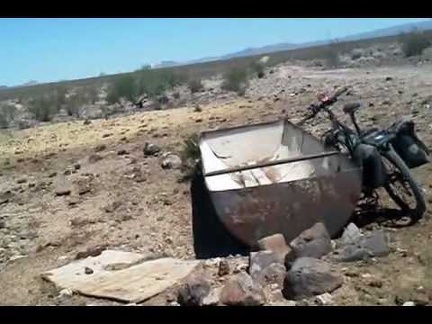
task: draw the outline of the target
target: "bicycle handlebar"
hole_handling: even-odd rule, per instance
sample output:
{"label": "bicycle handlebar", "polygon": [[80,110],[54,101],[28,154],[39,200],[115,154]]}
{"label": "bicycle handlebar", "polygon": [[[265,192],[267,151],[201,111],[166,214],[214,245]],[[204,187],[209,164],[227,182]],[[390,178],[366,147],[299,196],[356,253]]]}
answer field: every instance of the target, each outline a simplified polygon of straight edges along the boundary
{"label": "bicycle handlebar", "polygon": [[348,87],[343,87],[338,90],[331,96],[317,104],[314,103],[309,106],[308,109],[312,113],[308,116],[307,116],[298,123],[299,126],[308,120],[315,117],[321,110],[322,109],[333,104],[337,101],[337,98],[348,90]]}

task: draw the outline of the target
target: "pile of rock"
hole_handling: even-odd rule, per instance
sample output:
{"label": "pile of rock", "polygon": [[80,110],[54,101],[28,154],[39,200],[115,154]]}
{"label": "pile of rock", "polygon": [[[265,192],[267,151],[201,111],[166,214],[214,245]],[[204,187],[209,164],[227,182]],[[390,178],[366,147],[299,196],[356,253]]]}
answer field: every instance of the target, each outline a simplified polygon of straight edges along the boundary
{"label": "pile of rock", "polygon": [[338,269],[338,263],[361,260],[373,257],[385,256],[390,251],[386,235],[381,231],[374,231],[365,236],[353,223],[347,226],[341,238],[336,242],[332,241],[323,223],[316,223],[288,244],[282,234],[276,234],[261,239],[258,243],[259,250],[250,253],[246,266],[231,264],[241,262],[241,258],[218,259],[213,262],[210,260],[206,261],[206,265],[217,267],[214,276],[219,277],[218,283],[223,282],[221,287],[205,273],[189,278],[179,291],[178,304],[183,305],[241,305],[245,306],[268,305],[293,305],[308,304],[308,299],[313,298],[314,304],[327,305],[332,303],[331,293],[342,286],[344,282],[343,275]]}

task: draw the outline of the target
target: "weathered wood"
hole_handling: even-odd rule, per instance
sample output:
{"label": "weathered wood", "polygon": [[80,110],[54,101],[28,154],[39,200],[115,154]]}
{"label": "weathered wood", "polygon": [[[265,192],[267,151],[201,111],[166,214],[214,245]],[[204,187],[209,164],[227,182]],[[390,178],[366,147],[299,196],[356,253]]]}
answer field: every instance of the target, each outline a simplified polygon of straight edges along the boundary
{"label": "weathered wood", "polygon": [[[134,253],[108,250],[97,256],[80,260],[42,274],[44,279],[52,282],[62,289],[68,288],[80,294],[88,296],[104,298],[131,303],[140,303],[162,292],[168,288],[178,283],[185,277],[189,275],[200,261],[193,260],[189,261],[170,258],[164,258],[147,261],[145,255]],[[90,268],[93,272],[90,274],[86,274],[86,268]],[[87,273],[91,271],[87,269]]]}

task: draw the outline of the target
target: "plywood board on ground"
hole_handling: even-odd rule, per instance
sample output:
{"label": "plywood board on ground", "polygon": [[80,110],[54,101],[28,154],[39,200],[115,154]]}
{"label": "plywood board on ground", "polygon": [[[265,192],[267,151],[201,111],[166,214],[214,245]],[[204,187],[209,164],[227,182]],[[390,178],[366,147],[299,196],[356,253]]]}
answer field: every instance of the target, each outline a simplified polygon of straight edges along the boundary
{"label": "plywood board on ground", "polygon": [[77,261],[56,269],[43,273],[42,277],[47,280],[52,282],[61,289],[68,288],[80,294],[95,297],[105,298],[132,303],[137,303],[142,302],[160,293],[178,283],[192,272],[199,262],[195,260],[180,260],[172,258],[164,258],[153,260],[146,260],[146,255],[128,252],[106,250],[96,257],[91,257]]}

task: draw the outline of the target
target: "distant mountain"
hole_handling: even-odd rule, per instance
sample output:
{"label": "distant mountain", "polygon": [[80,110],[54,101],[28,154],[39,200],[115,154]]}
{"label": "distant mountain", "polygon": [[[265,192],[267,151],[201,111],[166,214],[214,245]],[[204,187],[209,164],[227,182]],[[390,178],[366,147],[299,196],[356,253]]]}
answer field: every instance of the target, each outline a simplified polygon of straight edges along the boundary
{"label": "distant mountain", "polygon": [[0,85],[0,89],[4,89],[9,88],[5,85]]}
{"label": "distant mountain", "polygon": [[[182,64],[190,64],[201,63],[218,60],[225,60],[240,57],[252,56],[257,55],[289,50],[323,45],[328,44],[334,40],[322,40],[318,41],[297,44],[289,43],[281,43],[254,48],[250,48],[237,52],[231,53],[217,57],[210,57],[189,61]],[[372,38],[384,37],[397,35],[401,33],[413,31],[413,29],[424,30],[428,30],[432,29],[432,20],[428,20],[423,22],[405,24],[358,34],[352,35],[338,39],[338,41],[353,41]]]}

